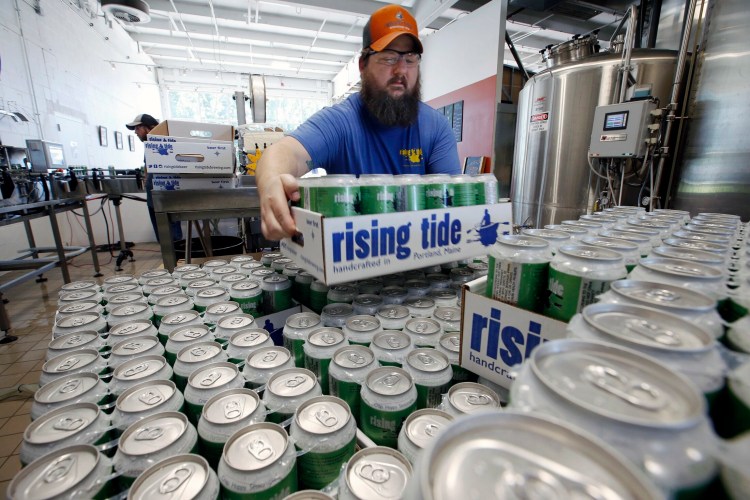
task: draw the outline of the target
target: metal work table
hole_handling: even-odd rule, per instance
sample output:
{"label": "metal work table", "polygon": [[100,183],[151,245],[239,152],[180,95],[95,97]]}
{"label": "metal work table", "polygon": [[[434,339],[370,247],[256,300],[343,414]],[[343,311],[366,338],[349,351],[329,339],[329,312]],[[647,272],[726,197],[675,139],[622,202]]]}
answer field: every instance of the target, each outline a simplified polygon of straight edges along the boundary
{"label": "metal work table", "polygon": [[[212,219],[256,217],[260,217],[260,208],[257,190],[254,186],[231,189],[214,189],[175,191],[152,191],[152,196],[164,266],[171,273],[176,265],[176,257],[174,243],[171,238],[170,229],[170,223],[177,221],[198,221]],[[185,255],[190,255],[188,249]]]}
{"label": "metal work table", "polygon": [[[5,290],[24,282],[53,268],[59,266],[65,283],[71,282],[67,261],[90,250],[95,271],[94,276],[101,276],[89,213],[85,197],[73,197],[13,206],[0,207],[0,227],[23,222],[26,232],[29,248],[21,253],[17,258],[9,260],[0,260],[0,271],[9,271],[30,269],[31,271],[11,280],[0,283],[0,331],[6,331],[10,329],[10,322],[5,311],[2,296]],[[89,241],[89,247],[65,247],[62,241],[56,215],[58,213],[73,210],[78,208],[82,209]],[[48,216],[55,244],[55,247],[37,247],[33,233],[30,220]],[[41,257],[39,255],[49,253],[57,256]]]}

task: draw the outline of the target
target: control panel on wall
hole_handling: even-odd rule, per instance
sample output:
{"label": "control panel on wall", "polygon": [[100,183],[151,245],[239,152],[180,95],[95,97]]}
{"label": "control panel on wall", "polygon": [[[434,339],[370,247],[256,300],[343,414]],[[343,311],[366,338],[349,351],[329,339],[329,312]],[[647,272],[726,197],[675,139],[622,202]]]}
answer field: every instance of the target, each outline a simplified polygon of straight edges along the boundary
{"label": "control panel on wall", "polygon": [[593,157],[617,158],[624,157],[643,157],[645,153],[649,122],[651,117],[650,113],[656,108],[656,104],[650,100],[638,100],[618,104],[599,106],[595,110],[589,154]]}

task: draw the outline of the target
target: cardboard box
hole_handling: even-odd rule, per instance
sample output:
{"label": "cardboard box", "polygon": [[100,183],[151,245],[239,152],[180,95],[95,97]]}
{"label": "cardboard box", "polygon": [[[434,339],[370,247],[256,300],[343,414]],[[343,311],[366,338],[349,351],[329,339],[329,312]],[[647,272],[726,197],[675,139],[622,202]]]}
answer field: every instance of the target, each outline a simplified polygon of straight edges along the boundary
{"label": "cardboard box", "polygon": [[153,175],[153,190],[158,191],[177,191],[201,189],[235,189],[238,185],[238,180],[236,176],[218,177],[200,175],[160,174]]}
{"label": "cardboard box", "polygon": [[508,233],[512,228],[510,203],[349,217],[324,217],[317,213],[295,207],[292,210],[300,235],[280,241],[280,250],[320,280],[330,285],[436,265],[487,254],[499,235]]}
{"label": "cardboard box", "polygon": [[181,121],[165,120],[152,129],[145,144],[146,165],[149,173],[158,174],[164,173],[173,174],[200,174],[217,175],[234,174],[235,167],[234,128],[230,126]]}
{"label": "cardboard box", "polygon": [[460,365],[470,371],[508,389],[514,378],[513,370],[528,357],[538,345],[547,341],[566,337],[566,323],[556,320],[485,297],[486,276],[464,285],[462,293],[462,316]]}

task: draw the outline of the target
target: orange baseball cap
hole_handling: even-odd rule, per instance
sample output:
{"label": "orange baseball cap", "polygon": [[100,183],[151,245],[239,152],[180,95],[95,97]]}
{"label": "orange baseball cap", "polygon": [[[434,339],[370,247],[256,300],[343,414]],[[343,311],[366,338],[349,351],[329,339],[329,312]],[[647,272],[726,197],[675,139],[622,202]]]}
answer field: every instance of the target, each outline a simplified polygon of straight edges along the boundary
{"label": "orange baseball cap", "polygon": [[364,28],[363,33],[363,48],[368,47],[375,51],[380,51],[386,48],[393,40],[402,35],[409,35],[414,39],[417,53],[423,53],[423,48],[418,36],[418,29],[416,21],[412,15],[404,8],[398,5],[391,4],[383,7],[375,11],[371,16]]}

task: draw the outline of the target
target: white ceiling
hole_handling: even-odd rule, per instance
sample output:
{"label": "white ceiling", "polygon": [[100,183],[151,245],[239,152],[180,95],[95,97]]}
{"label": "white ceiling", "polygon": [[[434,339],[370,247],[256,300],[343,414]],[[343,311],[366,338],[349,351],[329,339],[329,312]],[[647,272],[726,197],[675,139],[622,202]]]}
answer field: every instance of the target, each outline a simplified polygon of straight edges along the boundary
{"label": "white ceiling", "polygon": [[[145,0],[150,8],[151,22],[141,24],[121,23],[143,52],[153,58],[161,84],[171,88],[247,88],[247,74],[265,74],[269,91],[283,87],[301,92],[329,92],[329,83],[361,49],[362,30],[370,14],[386,3],[399,3],[411,10],[421,27],[420,36],[425,37],[483,5],[490,0],[407,0],[388,2],[377,0],[307,0],[285,1],[257,0]],[[571,35],[603,28],[600,39],[609,37],[631,0],[509,0],[507,29],[527,70],[536,71],[543,67],[538,52],[546,46],[569,40]],[[509,50],[505,50],[506,64],[515,65]]]}

